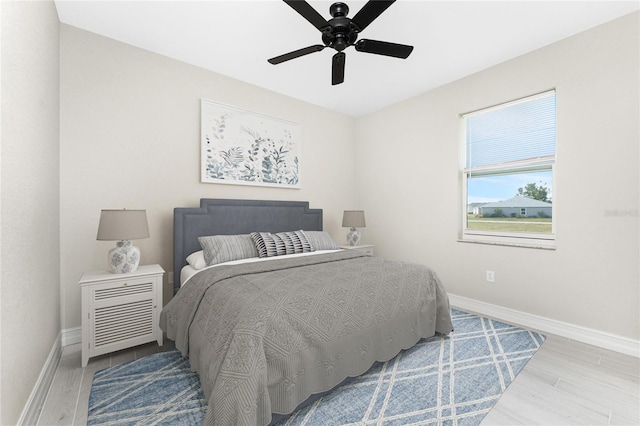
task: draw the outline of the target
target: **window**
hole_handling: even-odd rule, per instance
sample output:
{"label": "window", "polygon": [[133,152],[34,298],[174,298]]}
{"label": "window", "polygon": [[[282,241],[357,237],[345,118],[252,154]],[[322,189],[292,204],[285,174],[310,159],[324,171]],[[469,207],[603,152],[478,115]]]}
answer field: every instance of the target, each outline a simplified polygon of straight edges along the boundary
{"label": "window", "polygon": [[462,188],[463,210],[461,240],[468,241],[553,248],[555,243],[553,216],[553,204],[554,173],[556,150],[556,101],[555,90],[462,115]]}

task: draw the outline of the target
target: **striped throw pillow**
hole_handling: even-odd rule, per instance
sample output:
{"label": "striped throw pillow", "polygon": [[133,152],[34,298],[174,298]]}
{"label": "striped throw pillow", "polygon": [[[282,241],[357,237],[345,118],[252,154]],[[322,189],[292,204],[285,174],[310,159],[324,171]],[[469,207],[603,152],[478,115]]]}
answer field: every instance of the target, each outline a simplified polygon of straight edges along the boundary
{"label": "striped throw pillow", "polygon": [[323,231],[303,231],[309,242],[315,250],[336,250],[341,248],[337,244],[331,237],[329,234]]}
{"label": "striped throw pillow", "polygon": [[213,236],[199,237],[199,241],[204,253],[205,262],[208,266],[229,261],[255,257],[258,257],[258,252],[254,243],[249,234],[243,234],[239,235],[217,235]]}
{"label": "striped throw pillow", "polygon": [[291,231],[272,234],[263,232],[254,232],[250,234],[255,244],[259,257],[270,257],[282,255],[315,251],[313,247],[308,240],[303,231]]}

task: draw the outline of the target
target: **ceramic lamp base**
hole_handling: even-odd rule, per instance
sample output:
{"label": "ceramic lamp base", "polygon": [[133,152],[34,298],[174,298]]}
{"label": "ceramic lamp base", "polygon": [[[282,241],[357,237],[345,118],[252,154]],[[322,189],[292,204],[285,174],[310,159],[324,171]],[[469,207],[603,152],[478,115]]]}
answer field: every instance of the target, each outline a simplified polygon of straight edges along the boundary
{"label": "ceramic lamp base", "polygon": [[111,249],[108,256],[110,273],[127,273],[135,271],[138,267],[140,259],[140,249],[132,245],[132,241],[118,241],[115,248]]}
{"label": "ceramic lamp base", "polygon": [[351,227],[349,232],[347,235],[347,241],[349,246],[355,246],[359,245],[361,237],[361,236],[360,232],[356,229],[357,228]]}

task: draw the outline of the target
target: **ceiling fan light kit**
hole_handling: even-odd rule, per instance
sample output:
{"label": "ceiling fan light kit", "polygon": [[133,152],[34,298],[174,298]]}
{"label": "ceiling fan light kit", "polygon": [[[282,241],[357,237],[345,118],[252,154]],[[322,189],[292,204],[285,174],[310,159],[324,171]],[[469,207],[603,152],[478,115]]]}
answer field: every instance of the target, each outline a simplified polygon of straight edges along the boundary
{"label": "ceiling fan light kit", "polygon": [[297,50],[269,59],[268,62],[274,65],[309,54],[320,51],[327,47],[332,48],[337,51],[332,60],[332,85],[341,84],[344,80],[346,56],[343,50],[353,45],[356,51],[406,59],[412,52],[413,46],[374,40],[362,39],[357,41],[358,34],[361,32],[395,1],[369,0],[352,19],[347,17],[349,9],[345,3],[337,2],[331,5],[330,12],[332,18],[328,22],[312,7],[304,0],[283,0],[304,18],[322,32],[322,41],[324,45],[314,45]]}

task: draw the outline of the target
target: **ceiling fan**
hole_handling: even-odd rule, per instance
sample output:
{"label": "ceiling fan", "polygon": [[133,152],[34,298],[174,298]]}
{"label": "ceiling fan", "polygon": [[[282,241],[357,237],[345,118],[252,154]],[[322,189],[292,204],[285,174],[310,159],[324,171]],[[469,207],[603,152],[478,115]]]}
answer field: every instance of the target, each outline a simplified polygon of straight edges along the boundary
{"label": "ceiling fan", "polygon": [[344,82],[345,60],[346,56],[343,50],[353,45],[357,51],[406,59],[412,52],[413,46],[374,40],[364,39],[356,41],[359,34],[392,4],[395,0],[388,1],[374,0],[368,1],[356,15],[351,19],[347,17],[349,9],[345,3],[337,2],[331,5],[330,12],[332,18],[328,22],[310,5],[305,0],[284,0],[287,4],[318,29],[322,32],[322,39],[323,45],[319,44],[300,49],[269,59],[268,62],[274,65],[312,53],[320,51],[327,47],[333,48],[337,51],[332,60],[332,86]]}

